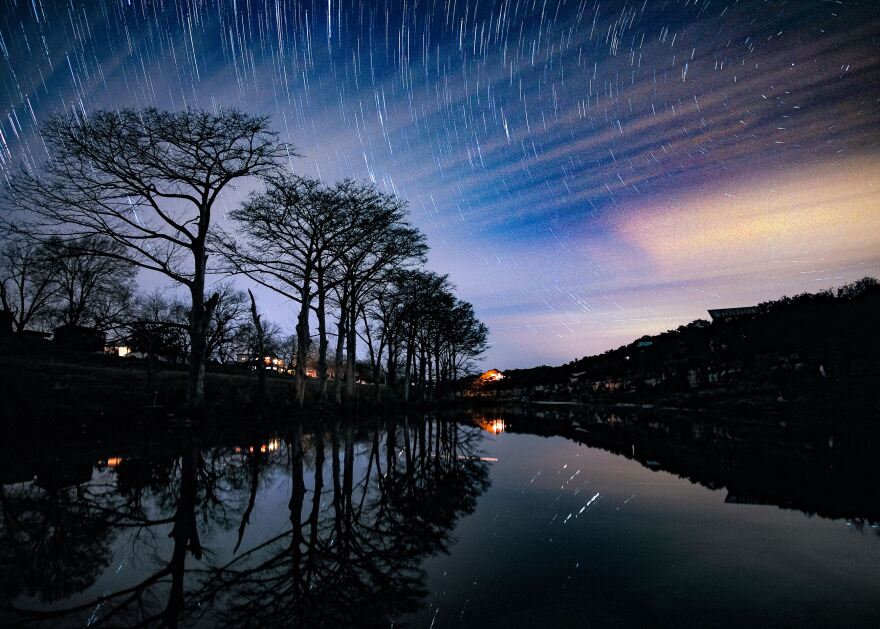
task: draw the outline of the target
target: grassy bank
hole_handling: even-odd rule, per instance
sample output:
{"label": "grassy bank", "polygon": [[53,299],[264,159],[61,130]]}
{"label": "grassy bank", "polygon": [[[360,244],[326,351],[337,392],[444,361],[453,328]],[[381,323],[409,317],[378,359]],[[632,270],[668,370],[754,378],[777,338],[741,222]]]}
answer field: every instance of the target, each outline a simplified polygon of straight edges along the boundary
{"label": "grassy bank", "polygon": [[[183,408],[188,370],[185,365],[106,355],[60,350],[49,343],[14,338],[0,339],[0,385],[2,393],[2,406],[6,417],[38,417],[42,419],[62,418],[69,415],[86,416],[90,413],[121,412],[141,414],[151,409],[161,408],[170,411]],[[242,368],[213,365],[208,367],[206,378],[207,411],[242,412],[253,411],[257,405],[257,373]],[[292,395],[293,378],[267,371],[264,406],[279,412],[288,408]]]}
{"label": "grassy bank", "polygon": [[[60,350],[51,343],[13,337],[0,340],[0,410],[7,421],[20,425],[26,421],[53,422],[97,422],[103,417],[155,422],[173,417],[183,420],[187,375],[186,365],[107,355]],[[374,384],[359,385],[356,402],[348,402],[341,407],[331,402],[321,402],[318,381],[307,381],[307,402],[304,409],[294,403],[294,377],[267,371],[265,398],[259,399],[257,373],[238,366],[209,365],[206,374],[206,407],[202,414],[213,422],[229,424],[276,420],[292,417],[305,418],[338,414],[404,411],[438,404],[403,403],[397,391],[381,386],[381,402],[377,402]],[[459,403],[472,406],[479,401],[464,400]]]}

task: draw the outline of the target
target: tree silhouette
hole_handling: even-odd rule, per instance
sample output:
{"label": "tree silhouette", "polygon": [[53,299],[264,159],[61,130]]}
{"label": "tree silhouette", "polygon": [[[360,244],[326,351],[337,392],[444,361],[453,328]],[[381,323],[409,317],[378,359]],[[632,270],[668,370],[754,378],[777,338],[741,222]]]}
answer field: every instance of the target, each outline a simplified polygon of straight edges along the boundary
{"label": "tree silhouette", "polygon": [[52,271],[51,259],[45,247],[20,236],[12,235],[6,239],[0,251],[0,305],[12,315],[12,320],[15,331],[20,332],[37,323],[44,323],[50,317],[52,301],[58,289],[56,279]]}
{"label": "tree silhouette", "polygon": [[56,323],[62,325],[88,326],[105,330],[119,325],[128,315],[134,298],[136,266],[125,259],[123,247],[119,243],[104,236],[95,235],[72,239],[52,238],[44,248],[56,288],[52,301],[53,318]]}
{"label": "tree silhouette", "polygon": [[[81,239],[82,254],[115,257],[164,275],[187,288],[191,297],[189,324],[190,343],[187,399],[191,408],[203,405],[207,331],[217,297],[205,297],[208,252],[214,206],[221,193],[236,181],[250,177],[265,177],[278,172],[280,159],[291,157],[293,151],[269,129],[267,117],[254,117],[235,110],[166,112],[151,108],[142,110],[96,111],[87,116],[59,115],[45,123],[41,134],[52,155],[41,173],[23,172],[10,180],[8,200],[12,207],[25,213],[28,223],[13,226],[18,231],[43,242],[57,235]],[[115,242],[117,247],[87,247],[87,237]]]}

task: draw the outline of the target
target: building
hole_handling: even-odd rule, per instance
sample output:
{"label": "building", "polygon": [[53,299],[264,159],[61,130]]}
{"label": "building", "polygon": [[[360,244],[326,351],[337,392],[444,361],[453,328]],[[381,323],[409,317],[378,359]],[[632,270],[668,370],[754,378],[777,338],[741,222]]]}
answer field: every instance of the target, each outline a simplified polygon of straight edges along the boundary
{"label": "building", "polygon": [[482,374],[479,378],[480,385],[481,384],[503,380],[505,376],[500,370],[494,369],[490,369]]}
{"label": "building", "polygon": [[262,360],[247,353],[238,354],[238,360],[239,364],[245,365],[253,369],[262,362],[263,367],[267,370],[271,370],[280,373],[288,373],[289,370],[285,360],[273,355],[262,356]]}
{"label": "building", "polygon": [[64,325],[54,329],[53,334],[54,343],[60,348],[78,351],[97,352],[103,352],[106,344],[106,335],[103,331],[93,328],[75,325]]}
{"label": "building", "polygon": [[758,306],[749,306],[747,307],[738,307],[718,309],[710,309],[708,312],[713,321],[724,321],[738,318],[755,316],[760,312]]}

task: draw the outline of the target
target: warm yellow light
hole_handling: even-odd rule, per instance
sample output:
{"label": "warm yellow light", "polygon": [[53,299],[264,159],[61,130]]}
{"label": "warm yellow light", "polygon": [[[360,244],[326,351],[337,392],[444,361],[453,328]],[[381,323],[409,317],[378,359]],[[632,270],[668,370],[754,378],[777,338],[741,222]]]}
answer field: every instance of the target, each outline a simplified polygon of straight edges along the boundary
{"label": "warm yellow light", "polygon": [[505,423],[503,419],[484,419],[486,418],[477,420],[478,425],[483,429],[492,434],[499,434],[505,431]]}
{"label": "warm yellow light", "polygon": [[480,375],[479,382],[484,383],[498,381],[504,379],[504,374],[500,371],[496,369],[492,369]]}

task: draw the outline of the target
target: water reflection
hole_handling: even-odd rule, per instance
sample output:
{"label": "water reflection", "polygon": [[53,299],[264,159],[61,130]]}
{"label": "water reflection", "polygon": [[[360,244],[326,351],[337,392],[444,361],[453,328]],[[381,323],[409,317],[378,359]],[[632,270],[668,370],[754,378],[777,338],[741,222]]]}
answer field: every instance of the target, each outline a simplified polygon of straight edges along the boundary
{"label": "water reflection", "polygon": [[[263,434],[175,432],[95,445],[93,439],[30,452],[10,448],[0,460],[0,624],[54,626],[254,626],[363,627],[431,623],[443,603],[443,627],[467,621],[479,625],[512,608],[534,606],[538,611],[510,625],[532,626],[553,608],[557,618],[580,619],[583,596],[591,595],[590,613],[633,626],[644,625],[668,600],[670,617],[712,601],[711,581],[700,570],[718,570],[735,585],[738,561],[749,570],[742,583],[753,583],[768,549],[755,549],[751,526],[766,518],[765,534],[795,526],[821,552],[831,552],[827,530],[815,531],[778,516],[779,510],[743,518],[746,504],[771,505],[842,519],[869,533],[880,518],[880,484],[872,456],[879,444],[875,429],[848,429],[621,412],[586,413],[580,409],[506,409],[496,411],[333,422]],[[854,569],[852,580],[793,580],[807,595],[831,598],[852,590],[859,605],[873,588],[873,553]],[[793,565],[805,575],[818,560],[789,553],[800,541],[796,536],[772,538],[782,565]],[[693,578],[649,608],[641,588],[654,586],[650,574],[662,574],[663,588],[676,578]],[[855,566],[853,548],[836,541],[841,556]],[[704,550],[731,553],[715,565]],[[765,586],[786,583],[772,575]],[[721,497],[691,484],[725,492]],[[488,494],[490,468],[495,486]],[[481,600],[477,588],[490,590]]]}
{"label": "water reflection", "polygon": [[858,529],[870,525],[880,533],[875,523],[880,523],[880,472],[874,460],[880,446],[880,433],[873,420],[858,422],[851,418],[845,423],[805,423],[777,418],[719,417],[689,414],[682,415],[642,410],[589,412],[581,408],[560,406],[547,408],[509,407],[493,411],[490,416],[482,412],[471,415],[478,426],[485,426],[500,422],[506,432],[564,436],[573,441],[632,459],[650,469],[667,471],[710,489],[725,489],[728,504],[771,505],[836,519],[845,518]]}
{"label": "water reflection", "polygon": [[459,517],[474,510],[477,497],[487,488],[487,463],[480,460],[478,430],[429,416],[414,420],[372,422],[369,427],[337,422],[308,433],[297,427],[281,438],[209,447],[189,435],[179,439],[179,446],[119,454],[94,463],[53,461],[30,481],[4,484],[0,493],[3,618],[6,622],[52,626],[189,625],[201,622],[208,626],[388,626],[397,617],[416,608],[425,593],[422,559],[447,549],[450,531]]}
{"label": "water reflection", "polygon": [[505,423],[503,419],[499,418],[490,418],[479,416],[474,419],[477,425],[485,431],[491,434],[499,434],[504,432],[505,428]]}

